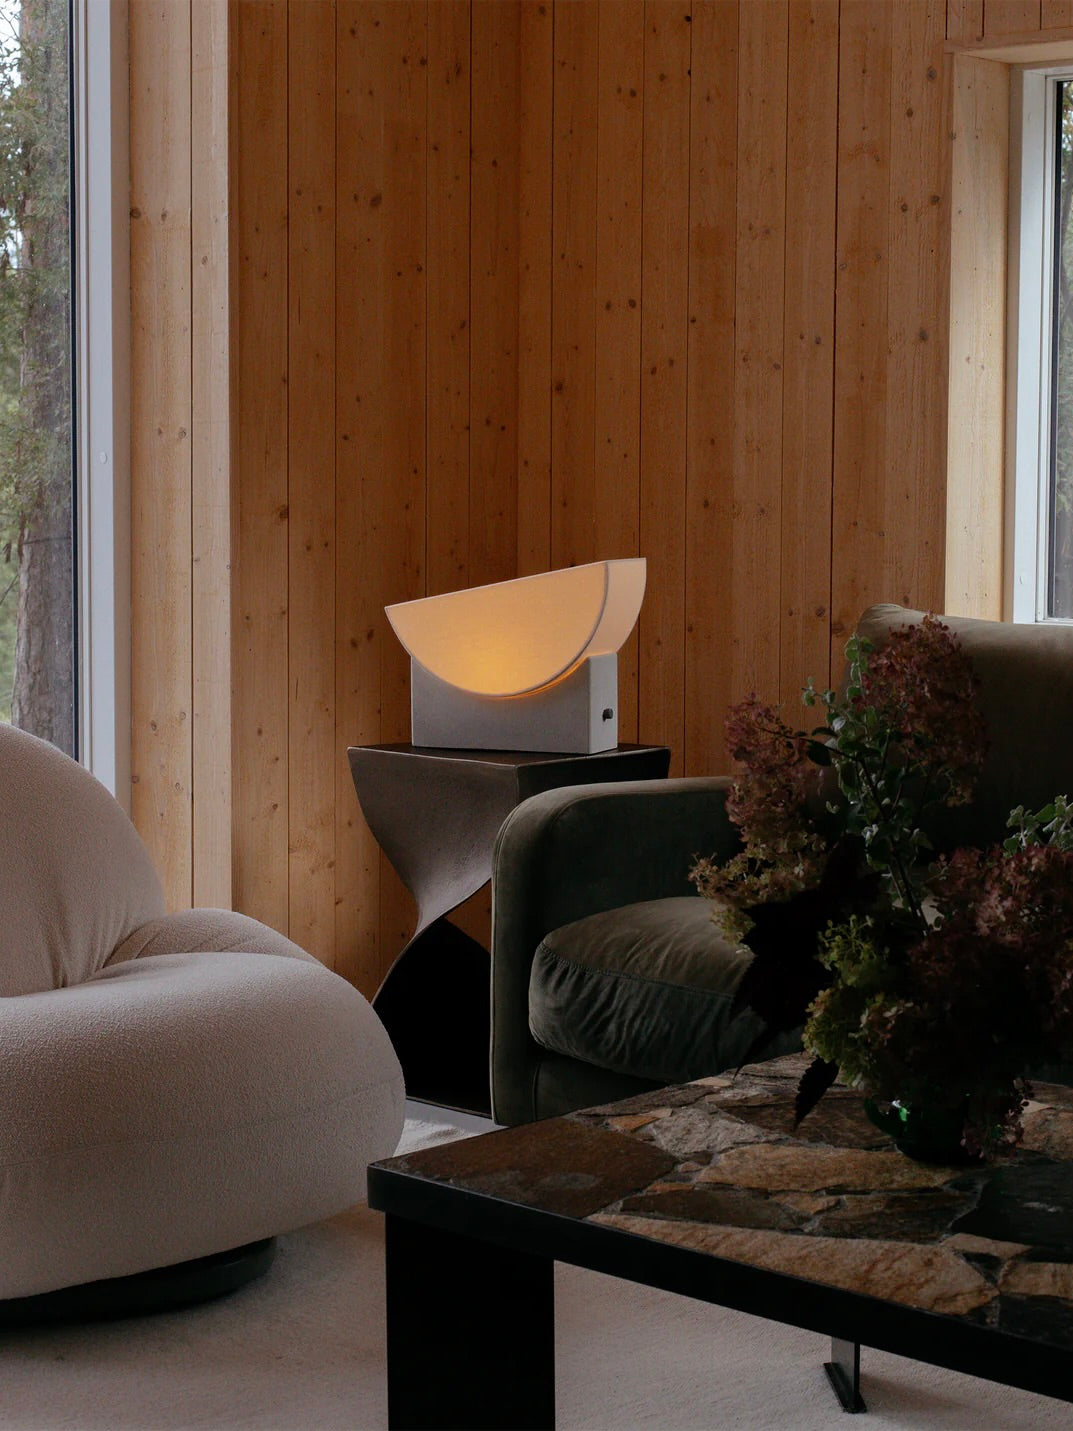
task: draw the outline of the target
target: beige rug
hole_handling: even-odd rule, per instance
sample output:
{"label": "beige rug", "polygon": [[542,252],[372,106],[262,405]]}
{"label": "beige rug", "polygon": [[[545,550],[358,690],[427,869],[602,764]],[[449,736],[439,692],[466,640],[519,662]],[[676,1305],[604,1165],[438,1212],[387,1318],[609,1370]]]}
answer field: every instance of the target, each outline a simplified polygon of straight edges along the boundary
{"label": "beige rug", "polygon": [[[276,1264],[265,1279],[220,1302],[176,1314],[93,1327],[9,1334],[0,1353],[0,1431],[254,1431],[370,1431],[387,1426],[384,1372],[382,1227],[380,1216],[361,1205],[335,1219],[281,1239]],[[560,1267],[556,1284],[559,1431],[687,1431],[782,1431],[910,1431],[1070,1431],[1073,1407],[867,1350],[864,1354],[864,1391],[871,1414],[849,1422],[834,1403],[821,1367],[828,1346],[820,1337],[583,1271]],[[440,1141],[447,1134],[411,1126],[412,1142]],[[459,1367],[459,1376],[480,1376],[478,1364]]]}

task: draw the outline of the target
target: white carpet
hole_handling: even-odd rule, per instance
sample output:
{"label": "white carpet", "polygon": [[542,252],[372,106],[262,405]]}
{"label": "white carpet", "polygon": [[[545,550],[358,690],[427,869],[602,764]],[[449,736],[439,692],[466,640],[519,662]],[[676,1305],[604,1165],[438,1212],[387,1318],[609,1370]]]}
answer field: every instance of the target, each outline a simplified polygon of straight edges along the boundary
{"label": "white carpet", "polygon": [[[330,1221],[283,1238],[269,1276],[229,1298],[181,1313],[93,1327],[7,1334],[0,1355],[0,1431],[343,1431],[366,1431],[386,1427],[381,1218],[361,1205]],[[572,1268],[559,1267],[556,1280],[558,1417],[559,1431],[715,1431],[909,1431],[1070,1431],[1072,1407],[864,1349],[863,1387],[870,1415],[848,1422],[834,1401],[821,1366],[829,1348],[824,1338]],[[409,1147],[452,1137],[432,1124],[410,1124],[406,1133]]]}

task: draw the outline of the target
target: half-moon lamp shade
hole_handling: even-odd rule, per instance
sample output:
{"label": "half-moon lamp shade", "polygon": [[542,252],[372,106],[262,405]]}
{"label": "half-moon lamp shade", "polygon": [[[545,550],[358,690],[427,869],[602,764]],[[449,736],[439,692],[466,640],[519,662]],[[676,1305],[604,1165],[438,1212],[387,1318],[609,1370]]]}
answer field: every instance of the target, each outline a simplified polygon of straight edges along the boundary
{"label": "half-moon lamp shade", "polygon": [[630,558],[593,563],[388,606],[385,611],[397,636],[414,661],[438,679],[458,689],[489,697],[517,696],[549,686],[588,657],[616,653],[629,636],[638,617],[646,582],[646,559]]}

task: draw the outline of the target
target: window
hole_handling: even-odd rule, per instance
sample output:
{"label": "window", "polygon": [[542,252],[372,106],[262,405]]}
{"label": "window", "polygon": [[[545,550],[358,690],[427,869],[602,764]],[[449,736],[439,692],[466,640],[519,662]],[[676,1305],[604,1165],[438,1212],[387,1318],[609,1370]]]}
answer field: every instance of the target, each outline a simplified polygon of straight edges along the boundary
{"label": "window", "polygon": [[125,9],[109,0],[0,0],[0,719],[9,720],[79,756],[125,804],[129,788],[126,467],[125,373],[128,332],[126,137],[127,94]]}
{"label": "window", "polygon": [[75,460],[78,499],[79,757],[128,809],[130,804],[129,366],[129,199],[127,7],[112,0],[74,0],[73,7],[76,318],[76,427]]}
{"label": "window", "polygon": [[1073,621],[1073,67],[1015,72],[1011,152],[1012,188],[1010,264],[1010,359],[1008,451],[1012,475],[1007,569],[1008,607],[1015,622]]}
{"label": "window", "polygon": [[1053,156],[1054,167],[1051,360],[1050,453],[1046,487],[1044,608],[1049,616],[1073,620],[1073,201],[1073,83],[1064,79],[1055,82]]}
{"label": "window", "polygon": [[72,340],[70,76],[70,15],[68,0],[4,0],[0,7],[0,522],[2,526],[0,621],[0,712],[11,721],[75,754],[77,744],[74,573],[74,482],[72,428]]}

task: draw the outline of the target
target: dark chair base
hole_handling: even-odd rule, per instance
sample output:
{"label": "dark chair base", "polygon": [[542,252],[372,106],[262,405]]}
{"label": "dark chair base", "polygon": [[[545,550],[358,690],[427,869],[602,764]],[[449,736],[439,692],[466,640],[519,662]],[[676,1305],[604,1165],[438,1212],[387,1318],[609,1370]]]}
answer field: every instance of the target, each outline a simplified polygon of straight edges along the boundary
{"label": "dark chair base", "polygon": [[173,1265],[117,1278],[105,1279],[31,1296],[0,1300],[0,1327],[69,1323],[78,1323],[170,1311],[227,1295],[264,1274],[272,1263],[276,1247],[275,1238],[266,1238],[237,1248]]}

